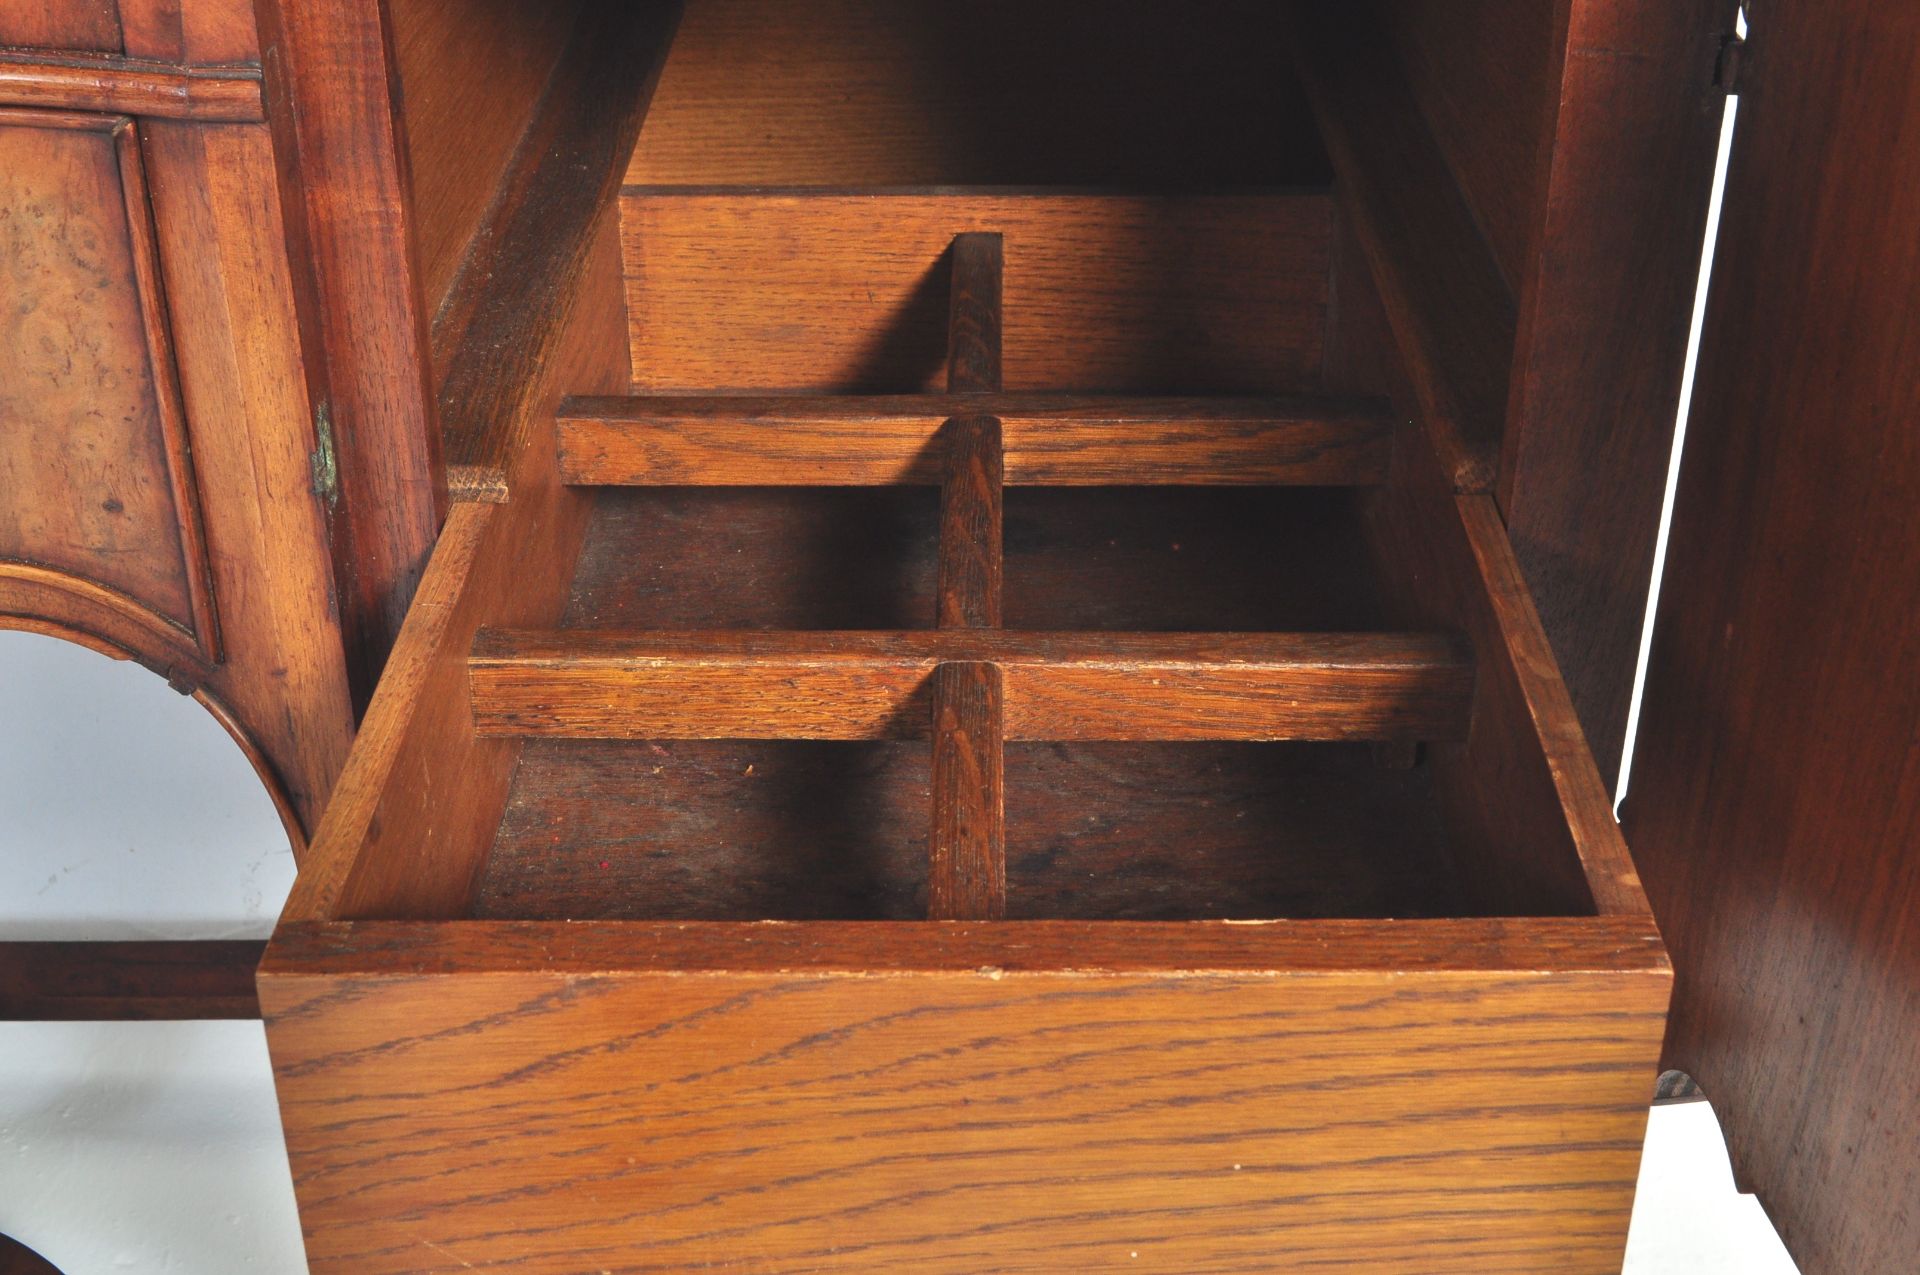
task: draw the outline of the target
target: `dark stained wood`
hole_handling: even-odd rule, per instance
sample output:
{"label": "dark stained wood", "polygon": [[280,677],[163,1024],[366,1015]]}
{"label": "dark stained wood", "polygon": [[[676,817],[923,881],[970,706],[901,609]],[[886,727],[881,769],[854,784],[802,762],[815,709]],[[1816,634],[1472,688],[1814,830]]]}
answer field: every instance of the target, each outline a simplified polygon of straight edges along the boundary
{"label": "dark stained wood", "polygon": [[45,1259],[9,1237],[0,1234],[0,1275],[61,1275],[60,1271]]}
{"label": "dark stained wood", "polygon": [[[1611,786],[1617,774],[1640,645],[1724,97],[1713,81],[1714,56],[1733,27],[1735,0],[1574,0],[1568,6],[1565,59],[1531,251],[1515,281],[1519,322],[1497,491],[1507,529],[1601,773]],[[1484,135],[1480,122],[1511,111],[1511,98],[1497,98],[1460,129],[1466,138]],[[1504,24],[1532,5],[1521,0],[1490,5]],[[1432,28],[1458,25],[1458,6],[1441,5]],[[1484,56],[1474,59],[1474,79],[1497,83]],[[1540,60],[1513,56],[1509,66]]]}
{"label": "dark stained wood", "polygon": [[1007,911],[1007,875],[1004,798],[1004,706],[1001,669],[992,662],[949,662],[938,665],[932,675],[932,828],[929,840],[928,918],[935,920],[1003,920]]}
{"label": "dark stained wood", "polygon": [[447,508],[439,435],[429,384],[427,321],[417,264],[416,234],[406,181],[409,160],[398,113],[385,5],[364,0],[261,0],[258,9],[265,89],[296,295],[316,441],[331,441],[335,482],[327,502],[337,603],[356,711],[364,708],[398,632]]}
{"label": "dark stained wood", "polygon": [[1920,677],[1920,433],[1913,424],[1920,393],[1920,149],[1906,143],[1920,118],[1920,11],[1910,6],[1786,1],[1754,6],[1723,214],[1639,733],[1623,817],[1677,967],[1675,1010],[1664,1057],[1698,1082],[1722,1121],[1738,1182],[1757,1194],[1806,1275],[1907,1269],[1920,1249],[1920,992]]}
{"label": "dark stained wood", "polygon": [[313,1269],[378,1275],[416,1268],[438,1250],[539,1272],[712,1263],[900,1267],[946,1272],[1146,1265],[1253,1272],[1293,1266],[1468,1272],[1602,1271],[1619,1265],[1669,973],[1646,921],[1211,924],[607,925],[287,926],[266,960],[261,991]]}
{"label": "dark stained wood", "polygon": [[846,187],[1064,185],[1149,190],[1267,189],[1325,183],[1326,161],[1279,47],[1272,6],[1260,0],[1213,0],[1202,23],[1178,0],[1108,0],[1095,21],[1074,7],[980,0],[958,9],[939,0],[695,0],[689,11],[627,181],[643,186]]}
{"label": "dark stained wood", "polygon": [[260,1016],[253,975],[266,945],[264,941],[176,940],[121,942],[12,941],[0,943],[0,1021],[117,1021],[183,1019],[254,1019]]}
{"label": "dark stained wood", "polygon": [[260,54],[253,0],[116,0],[125,54],[189,66],[225,67],[259,63]]}
{"label": "dark stained wood", "polygon": [[1001,422],[990,416],[962,416],[947,422],[940,434],[947,454],[940,498],[939,559],[937,573],[937,624],[944,628],[994,628],[1002,624],[1003,529]]}
{"label": "dark stained wood", "polygon": [[635,384],[642,392],[732,389],[894,393],[936,389],[944,383],[948,289],[940,264],[956,234],[991,230],[1005,240],[1003,383],[1010,389],[1151,394],[1269,394],[1317,389],[1327,288],[1327,244],[1332,201],[1321,191],[1174,194],[1072,190],[662,190],[628,187],[621,198]]}
{"label": "dark stained wood", "polygon": [[[1009,628],[1032,630],[1211,631],[1360,631],[1389,627],[1354,489],[1016,488],[1006,492],[1004,615]],[[925,488],[681,489],[605,489],[594,493],[594,522],[577,561],[564,628],[884,630],[925,627],[935,612],[938,502]]]}
{"label": "dark stained wood", "polygon": [[1098,634],[952,629],[878,633],[660,632],[483,630],[470,661],[475,721],[482,733],[617,738],[916,738],[927,733],[926,678],[942,662],[993,662],[1002,666],[1009,739],[1450,739],[1460,734],[1473,678],[1471,659],[1447,638],[1415,634]]}
{"label": "dark stained wood", "polygon": [[952,257],[948,325],[947,387],[949,394],[992,393],[1002,389],[1003,263],[1003,236],[990,232],[970,232],[956,237],[949,251]]}
{"label": "dark stained wood", "polygon": [[[928,915],[929,751],[910,742],[609,741],[529,740],[473,905],[479,919],[672,920],[922,920]],[[1459,917],[1491,912],[1492,905],[1463,893],[1426,768],[1382,773],[1359,744],[1014,743],[1004,755],[1008,916],[1021,920],[1154,921],[1350,917]]]}
{"label": "dark stained wood", "polygon": [[567,325],[566,304],[582,294],[581,276],[592,259],[597,235],[611,217],[622,164],[632,148],[678,18],[678,4],[588,0],[542,101],[504,176],[501,191],[460,270],[432,330],[439,387],[438,414],[447,439],[450,488],[461,498],[505,499],[507,473],[527,446],[523,431],[531,423],[549,418],[526,409]]}
{"label": "dark stained wood", "polygon": [[827,396],[665,395],[567,400],[560,412],[560,462],[566,482],[607,485],[861,485],[941,482],[943,468],[933,436],[945,421],[968,409],[1001,421],[1005,482],[1010,485],[1332,485],[1382,482],[1389,471],[1392,438],[1387,407],[1376,399],[1331,397],[1174,399],[1005,393],[967,395]]}
{"label": "dark stained wood", "polygon": [[1364,14],[1342,7],[1303,3],[1291,7],[1296,62],[1321,127],[1360,246],[1367,259],[1423,421],[1451,485],[1462,491],[1491,491],[1496,477],[1516,327],[1514,302],[1465,200],[1389,51],[1368,28]]}
{"label": "dark stained wood", "polygon": [[264,119],[259,70],[250,67],[192,68],[106,54],[45,53],[0,48],[0,105],[39,106],[202,121],[252,122]]}

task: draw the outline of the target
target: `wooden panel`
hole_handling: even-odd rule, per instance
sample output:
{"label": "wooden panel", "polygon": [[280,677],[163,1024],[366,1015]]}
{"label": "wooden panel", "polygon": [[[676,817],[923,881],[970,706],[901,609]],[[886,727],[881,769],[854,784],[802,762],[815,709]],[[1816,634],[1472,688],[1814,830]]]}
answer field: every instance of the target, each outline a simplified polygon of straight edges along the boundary
{"label": "wooden panel", "polygon": [[34,3],[10,4],[0,14],[0,45],[106,51],[118,51],[121,47],[120,22],[115,0],[38,0]]}
{"label": "wooden panel", "polygon": [[[1366,8],[1393,48],[1410,92],[1491,251],[1510,293],[1517,294],[1530,269],[1544,217],[1542,202],[1546,195],[1556,116],[1562,108],[1563,69],[1575,69],[1566,55],[1570,8],[1623,8],[1609,0],[1601,7],[1578,0],[1377,0]],[[1585,53],[1626,57],[1627,48],[1594,50],[1589,42]],[[1667,4],[1668,12],[1682,16],[1697,5]],[[1641,109],[1641,103],[1614,99],[1612,109]],[[1630,34],[1636,21],[1623,16],[1616,29]]]}
{"label": "wooden panel", "polygon": [[577,15],[590,6],[580,0],[527,4],[517,0],[387,0],[395,69],[401,93],[400,110],[411,166],[413,210],[418,230],[421,289],[429,317],[439,309],[504,179],[513,155],[537,109]]}
{"label": "wooden panel", "polygon": [[475,718],[482,732],[628,738],[914,738],[927,733],[926,678],[941,661],[995,662],[1004,668],[1007,736],[1012,739],[1115,739],[1448,738],[1457,734],[1473,679],[1471,661],[1447,639],[1417,635],[1093,634],[982,630],[907,631],[898,633],[610,632],[537,633],[487,630],[477,638],[471,665]]}
{"label": "wooden panel", "polygon": [[[512,475],[516,499],[509,505],[456,504],[390,670],[367,714],[348,765],[282,915],[449,917],[464,911],[492,829],[496,827],[519,750],[509,742],[475,737],[464,688],[471,638],[482,622],[552,624],[565,604],[568,568],[578,552],[589,504],[554,482],[549,428],[513,425],[532,441]],[[610,208],[596,231],[578,298],[566,301],[567,325],[537,387],[523,399],[523,410],[549,421],[564,388],[610,390],[626,376],[615,230]]]}
{"label": "wooden panel", "polygon": [[322,505],[311,489],[313,434],[270,140],[264,126],[147,121],[144,130],[165,293],[179,359],[181,389],[192,445],[226,662],[204,674],[199,686],[241,741],[282,804],[298,847],[304,847],[347,757],[354,727]]}
{"label": "wooden panel", "polygon": [[1920,388],[1920,147],[1912,144],[1920,117],[1920,8],[1785,0],[1756,7],[1643,711],[1624,817],[1680,974],[1666,1061],[1694,1076],[1722,1119],[1738,1181],[1758,1195],[1806,1275],[1907,1269],[1920,1246],[1920,1084],[1920,747],[1920,624],[1920,432],[1913,427]]}
{"label": "wooden panel", "polygon": [[1385,481],[1391,457],[1389,414],[1383,401],[1338,398],[1178,399],[993,394],[884,396],[650,396],[569,400],[561,407],[559,450],[563,477],[570,483],[623,485],[874,485],[940,482],[935,432],[962,409],[995,417],[1002,425],[1005,481],[1011,485],[1197,484],[1201,485],[1358,484]]}
{"label": "wooden panel", "polygon": [[1520,315],[1498,491],[1510,536],[1601,771],[1611,784],[1617,774],[1643,626],[1720,123],[1727,99],[1713,81],[1716,52],[1733,25],[1734,0],[1573,0],[1551,157],[1534,249],[1517,281]]}
{"label": "wooden panel", "polygon": [[315,1272],[398,1273],[451,1259],[538,1272],[729,1265],[821,1270],[1044,1271],[1098,1269],[1608,1272],[1621,1258],[1669,976],[1646,923],[1588,922],[1271,925],[572,926],[282,927],[261,980],[296,1186]]}
{"label": "wooden panel", "polygon": [[1005,240],[1004,380],[1007,388],[1150,393],[1257,393],[1311,388],[1318,378],[1326,297],[1329,202],[1323,194],[1170,197],[1045,194],[644,193],[630,187],[621,201],[635,380],[645,390],[721,388],[908,391],[938,387],[945,373],[947,289],[942,260],[955,234],[997,230]]}
{"label": "wooden panel", "polygon": [[1195,189],[1284,186],[1324,181],[1326,168],[1296,86],[1286,74],[1269,5],[1239,1],[1209,4],[1206,22],[1196,22],[1178,0],[1123,0],[1088,9],[994,0],[958,8],[931,0],[694,0],[627,178],[634,184],[871,186],[1048,184]]}
{"label": "wooden panel", "polygon": [[546,95],[502,179],[502,186],[433,326],[439,417],[447,442],[450,488],[458,498],[506,499],[506,474],[531,445],[523,432],[534,420],[545,429],[550,415],[528,411],[527,402],[555,354],[601,228],[611,214],[621,164],[639,128],[678,13],[673,4],[632,5],[611,0],[596,0],[586,7],[561,57],[551,91]]}
{"label": "wooden panel", "polygon": [[[501,919],[921,921],[928,917],[930,752],[922,742],[642,741],[529,740],[473,905],[476,917]],[[1399,918],[1492,915],[1498,909],[1462,890],[1425,767],[1386,772],[1374,766],[1367,743],[1010,743],[1003,763],[1009,917],[1024,920],[1153,921],[1349,917]],[[1521,914],[1541,915],[1547,900],[1526,900]]]}
{"label": "wooden panel", "polygon": [[365,705],[402,623],[446,509],[440,443],[429,391],[427,330],[407,183],[408,156],[397,112],[384,4],[259,0],[265,86],[312,403],[335,460],[327,504],[337,600],[356,710]]}
{"label": "wooden panel", "polygon": [[260,1014],[253,976],[266,945],[264,941],[179,940],[140,942],[0,942],[0,1020],[41,1021],[125,1021],[259,1018]]}
{"label": "wooden panel", "polygon": [[941,489],[939,552],[936,582],[936,620],[940,627],[979,628],[998,627],[1002,622],[1003,541],[1003,485],[1000,423],[990,415],[954,418],[944,429],[948,471]]}
{"label": "wooden panel", "polygon": [[11,495],[0,507],[0,576],[85,597],[145,622],[152,631],[145,650],[181,649],[212,660],[220,651],[169,331],[162,307],[154,238],[136,134],[125,117],[0,109],[0,251],[9,262],[15,289],[0,319],[0,487]]}
{"label": "wooden panel", "polygon": [[1001,920],[1007,913],[1006,825],[1004,807],[1004,694],[1000,667],[989,663],[950,662],[939,665],[932,674],[932,828],[929,836],[928,917],[934,920]]}
{"label": "wooden panel", "polygon": [[264,118],[259,73],[250,68],[205,71],[107,55],[49,55],[0,50],[0,103],[210,121],[257,121]]}
{"label": "wooden panel", "polygon": [[1296,59],[1329,148],[1359,248],[1363,251],[1423,421],[1450,484],[1463,491],[1490,491],[1495,481],[1515,332],[1514,301],[1396,63],[1360,15],[1343,9],[1301,3],[1294,6]]}
{"label": "wooden panel", "polygon": [[125,47],[129,55],[192,65],[242,64],[259,61],[259,43],[251,0],[117,0]]}

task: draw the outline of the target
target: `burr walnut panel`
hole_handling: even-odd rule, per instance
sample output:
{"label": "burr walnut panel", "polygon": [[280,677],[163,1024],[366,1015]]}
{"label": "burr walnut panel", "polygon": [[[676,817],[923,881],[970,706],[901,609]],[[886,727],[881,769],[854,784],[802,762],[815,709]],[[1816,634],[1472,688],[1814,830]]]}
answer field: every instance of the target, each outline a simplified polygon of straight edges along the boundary
{"label": "burr walnut panel", "polygon": [[171,650],[211,660],[219,655],[203,544],[137,132],[127,116],[0,109],[0,251],[8,284],[0,311],[0,492],[0,578],[79,598],[141,624]]}

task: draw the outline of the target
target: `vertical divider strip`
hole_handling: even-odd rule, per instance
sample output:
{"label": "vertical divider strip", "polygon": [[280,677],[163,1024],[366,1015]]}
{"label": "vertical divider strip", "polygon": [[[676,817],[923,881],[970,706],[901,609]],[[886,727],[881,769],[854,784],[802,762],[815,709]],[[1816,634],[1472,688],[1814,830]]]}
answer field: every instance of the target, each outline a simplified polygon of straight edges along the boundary
{"label": "vertical divider strip", "polygon": [[[930,839],[929,915],[933,919],[994,920],[1006,916],[1003,695],[1001,670],[991,662],[951,662],[937,666],[932,681],[932,823]],[[1003,453],[1001,422],[991,415],[960,415],[948,421],[940,432],[946,451],[941,497],[937,594],[939,628],[998,628],[1001,624]],[[1002,238],[996,233],[967,233],[953,240],[947,390],[957,394],[998,392],[1001,388]]]}

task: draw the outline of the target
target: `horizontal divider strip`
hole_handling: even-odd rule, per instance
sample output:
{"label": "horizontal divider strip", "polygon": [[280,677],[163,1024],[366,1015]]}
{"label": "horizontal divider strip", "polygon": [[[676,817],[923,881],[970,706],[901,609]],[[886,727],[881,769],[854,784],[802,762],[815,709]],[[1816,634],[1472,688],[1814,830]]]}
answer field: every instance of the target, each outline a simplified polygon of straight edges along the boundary
{"label": "horizontal divider strip", "polygon": [[480,734],[651,739],[921,739],[929,733],[932,670],[942,662],[990,662],[1002,669],[1005,731],[1008,740],[1452,740],[1464,736],[1474,675],[1471,658],[1464,645],[1445,635],[1385,633],[1335,634],[1048,633],[994,630],[932,630],[893,632],[541,632],[492,630],[478,634],[470,663],[472,707]]}
{"label": "horizontal divider strip", "polygon": [[1393,435],[1388,405],[1376,399],[1320,396],[1253,398],[1093,396],[1018,392],[873,396],[767,395],[628,396],[567,399],[558,413],[558,448],[563,480],[574,485],[705,486],[756,485],[806,486],[939,484],[943,457],[933,438],[944,421],[960,415],[998,417],[1003,425],[1006,484],[1040,486],[1147,485],[1362,485],[1386,481]]}

